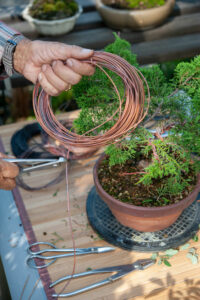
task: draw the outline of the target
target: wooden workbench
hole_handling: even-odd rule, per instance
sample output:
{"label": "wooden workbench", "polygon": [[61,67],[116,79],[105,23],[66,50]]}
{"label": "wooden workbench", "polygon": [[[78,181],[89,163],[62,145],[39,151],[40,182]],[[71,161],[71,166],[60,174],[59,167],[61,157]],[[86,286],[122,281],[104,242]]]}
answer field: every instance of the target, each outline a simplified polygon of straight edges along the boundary
{"label": "wooden workbench", "polygon": [[[164,265],[155,265],[143,271],[136,271],[113,283],[82,294],[68,298],[76,300],[109,300],[118,299],[122,300],[135,299],[146,299],[157,300],[164,299],[173,300],[192,299],[200,299],[200,281],[199,275],[200,269],[199,264],[193,265],[186,256],[187,251],[180,251],[177,255],[169,260],[173,267],[168,267]],[[30,233],[32,229],[37,241],[46,241],[50,242],[54,241],[57,247],[72,247],[72,241],[69,226],[69,219],[67,215],[66,188],[64,179],[62,182],[45,190],[30,192],[20,189],[21,198],[25,208],[21,219],[26,218],[26,212],[32,225],[26,233],[28,240],[30,240]],[[71,209],[73,231],[76,247],[104,246],[109,244],[100,238],[93,230],[89,224],[86,213],[86,201],[88,193],[93,185],[92,168],[98,155],[96,155],[88,159],[70,163],[69,174],[69,185]],[[98,268],[130,263],[138,259],[151,257],[151,253],[140,253],[133,251],[127,251],[117,248],[114,252],[99,254],[88,255],[76,257],[76,272],[81,272],[85,271],[89,268]],[[53,281],[72,272],[73,266],[73,258],[63,258],[58,260],[45,271],[50,277],[50,281]],[[32,172],[30,176],[24,177],[27,183],[34,185],[39,185],[55,175],[58,170],[52,168],[42,171]],[[28,122],[22,122],[15,124],[0,127],[0,131],[2,140],[6,151],[10,151],[10,139],[13,133],[18,129],[23,127]],[[72,280],[67,290],[68,292],[106,277],[109,275],[105,274],[100,276],[93,276],[81,279]],[[196,248],[199,254],[200,242],[190,241],[190,246]],[[64,117],[74,117],[77,112],[72,112]],[[56,292],[61,292],[62,285],[55,287]],[[21,290],[26,279],[25,276],[21,283]],[[32,299],[38,299],[42,300],[43,298],[34,298],[34,293]],[[32,268],[28,271],[31,275]],[[9,286],[12,286],[12,282],[9,282]],[[14,233],[17,228],[13,228]],[[15,277],[12,281],[16,281]]]}

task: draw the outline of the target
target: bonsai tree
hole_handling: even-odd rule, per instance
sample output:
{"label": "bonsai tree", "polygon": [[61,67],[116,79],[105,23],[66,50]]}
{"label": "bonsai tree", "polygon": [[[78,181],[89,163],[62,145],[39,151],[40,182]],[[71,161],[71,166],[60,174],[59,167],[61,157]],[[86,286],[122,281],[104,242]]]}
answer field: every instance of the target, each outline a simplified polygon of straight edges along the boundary
{"label": "bonsai tree", "polygon": [[29,11],[31,16],[36,19],[45,20],[54,20],[61,19],[73,16],[78,10],[78,5],[75,0],[34,0],[31,6]]}
{"label": "bonsai tree", "polygon": [[[200,155],[200,130],[199,125],[200,97],[200,56],[195,58],[190,62],[179,63],[175,69],[173,78],[167,80],[159,65],[148,67],[139,67],[136,59],[136,55],[131,53],[131,48],[129,43],[115,35],[115,41],[106,47],[105,51],[120,55],[141,71],[147,80],[150,89],[151,101],[148,116],[129,137],[118,144],[108,146],[105,151],[107,156],[101,163],[98,173],[102,187],[111,195],[126,202],[141,206],[162,206],[175,203],[186,197],[196,185],[197,175],[200,170],[200,163],[196,156],[191,158],[192,152]],[[76,100],[82,110],[78,119],[73,123],[77,132],[82,134],[87,131],[102,123],[118,108],[118,100],[111,83],[102,71],[98,70],[91,78],[85,78],[73,89]],[[154,135],[143,127],[159,116],[160,120],[157,125],[159,131]],[[118,88],[122,96],[125,88],[117,75],[108,71]],[[105,131],[114,124],[115,118],[89,134],[94,135]],[[161,134],[167,127],[171,128],[167,138],[162,138]]]}

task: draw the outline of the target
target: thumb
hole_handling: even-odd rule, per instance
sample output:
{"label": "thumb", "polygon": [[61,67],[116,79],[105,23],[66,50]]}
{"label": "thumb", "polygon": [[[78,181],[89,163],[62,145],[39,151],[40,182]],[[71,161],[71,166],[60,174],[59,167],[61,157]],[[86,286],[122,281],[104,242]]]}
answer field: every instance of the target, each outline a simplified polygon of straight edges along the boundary
{"label": "thumb", "polygon": [[77,46],[73,45],[69,45],[60,43],[51,43],[50,50],[53,55],[52,59],[55,60],[68,60],[66,59],[71,58],[80,59],[78,60],[86,59],[92,56],[94,52],[93,50],[84,48]]}

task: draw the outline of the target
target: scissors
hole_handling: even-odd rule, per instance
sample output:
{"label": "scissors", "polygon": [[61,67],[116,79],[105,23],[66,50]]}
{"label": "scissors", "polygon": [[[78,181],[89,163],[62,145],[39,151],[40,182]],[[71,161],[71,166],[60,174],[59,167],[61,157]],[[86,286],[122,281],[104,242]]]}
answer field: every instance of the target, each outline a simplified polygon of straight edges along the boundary
{"label": "scissors", "polygon": [[[51,243],[47,242],[38,242],[31,244],[27,249],[29,256],[27,259],[27,263],[29,267],[33,268],[38,269],[44,268],[49,266],[53,263],[59,258],[74,256],[74,255],[74,251],[77,256],[78,255],[101,253],[109,252],[115,250],[115,248],[106,246],[104,247],[99,247],[81,248],[77,248],[76,247],[75,252],[73,248],[70,248],[66,249],[62,248],[60,249]],[[49,260],[51,261],[47,263],[39,266],[36,266],[34,262],[34,258],[45,260]],[[48,248],[37,251],[32,251],[32,247],[37,245],[46,245],[51,247],[52,248]],[[45,253],[53,254],[55,253],[59,253],[61,254],[47,256],[43,255]]]}
{"label": "scissors", "polygon": [[87,272],[77,273],[73,275],[69,275],[61,278],[55,281],[49,285],[50,288],[54,286],[59,283],[72,278],[73,279],[85,276],[103,273],[107,273],[114,272],[116,273],[103,280],[90,285],[84,287],[75,291],[63,294],[54,294],[51,296],[55,298],[60,297],[67,297],[76,295],[84,292],[104,285],[112,282],[121,278],[126,275],[135,270],[144,270],[149,267],[153,265],[157,261],[150,259],[141,259],[139,260],[138,260],[132,264],[121,265],[117,266],[101,268],[88,271]]}
{"label": "scissors", "polygon": [[[21,172],[29,172],[40,169],[38,168],[42,168],[52,166],[56,167],[62,163],[66,162],[66,160],[64,157],[60,157],[57,159],[30,159],[12,158],[3,158],[3,160],[8,162],[17,163],[19,166]],[[26,166],[29,165],[32,167],[23,167],[21,166]]]}

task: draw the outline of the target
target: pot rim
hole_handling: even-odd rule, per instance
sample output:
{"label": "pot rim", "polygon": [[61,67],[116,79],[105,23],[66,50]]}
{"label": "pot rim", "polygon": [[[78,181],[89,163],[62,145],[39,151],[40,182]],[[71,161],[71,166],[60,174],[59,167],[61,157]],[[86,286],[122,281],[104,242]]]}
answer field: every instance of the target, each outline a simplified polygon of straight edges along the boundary
{"label": "pot rim", "polygon": [[73,16],[60,19],[50,20],[42,20],[34,18],[29,14],[29,10],[31,6],[31,4],[30,4],[25,7],[26,8],[22,11],[22,15],[24,19],[31,21],[37,24],[46,24],[48,23],[49,25],[54,24],[61,24],[67,21],[73,21],[73,20],[78,18],[83,11],[82,7],[79,3],[78,6],[78,10],[74,16],[73,14]]}
{"label": "pot rim", "polygon": [[[187,195],[187,197],[183,199],[176,203],[164,206],[156,207],[148,207],[138,206],[131,204],[125,203],[113,197],[106,192],[101,185],[99,180],[97,171],[100,163],[106,155],[103,153],[98,159],[95,164],[93,170],[93,175],[95,184],[100,191],[101,189],[101,193],[112,202],[118,206],[119,202],[123,210],[123,208],[129,209],[133,209],[133,207],[135,211],[146,212],[146,213],[154,211],[161,212],[166,210],[166,207],[168,210],[172,210],[182,205],[183,205],[185,209],[187,207],[187,203],[192,194],[194,194],[200,191],[200,174],[197,174],[197,182],[194,188],[191,193]],[[185,206],[184,204],[185,201]]]}
{"label": "pot rim", "polygon": [[166,0],[165,4],[162,5],[157,7],[150,8],[138,10],[124,9],[119,9],[113,8],[103,3],[103,0],[96,0],[97,6],[100,6],[98,7],[103,8],[112,11],[116,11],[120,13],[133,13],[138,14],[146,12],[152,12],[156,10],[164,9],[170,5],[173,4],[175,4],[175,0]]}

